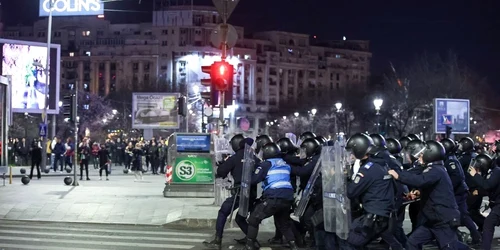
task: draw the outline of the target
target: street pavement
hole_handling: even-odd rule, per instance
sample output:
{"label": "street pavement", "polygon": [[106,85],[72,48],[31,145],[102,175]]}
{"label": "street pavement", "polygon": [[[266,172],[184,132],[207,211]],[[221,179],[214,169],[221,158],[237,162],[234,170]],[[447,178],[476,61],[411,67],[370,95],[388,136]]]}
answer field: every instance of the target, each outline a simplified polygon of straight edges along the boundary
{"label": "street pavement", "polygon": [[[31,170],[31,166],[12,166],[12,173],[13,177],[21,177],[25,175],[29,175]],[[41,174],[42,178],[47,177],[55,177],[66,176],[69,174],[64,170],[59,172],[60,168],[58,165],[58,171],[54,172],[55,171],[51,168],[49,173],[44,173],[44,168],[41,167]],[[113,176],[114,175],[126,175],[122,172],[124,168],[124,167],[113,164],[112,169]],[[98,170],[95,170],[92,164],[89,164],[89,171],[92,172],[98,173]],[[33,175],[36,179],[37,172],[36,169],[34,169]],[[81,167],[77,166],[77,174],[79,175],[80,168]],[[23,169],[26,171],[25,174],[22,174],[21,171]],[[9,175],[9,172],[6,173],[7,179]]]}
{"label": "street pavement", "polygon": [[[213,235],[214,222],[219,208],[213,205],[214,198],[163,198],[164,175],[145,175],[143,181],[135,182],[133,174],[125,175],[118,166],[113,171],[109,181],[99,179],[98,172],[92,169],[90,173],[90,181],[80,181],[77,187],[64,185],[63,178],[72,174],[32,180],[28,185],[23,185],[19,177],[13,179],[13,184],[4,186],[0,183],[0,249],[151,249],[159,248],[166,249],[203,249],[199,243]],[[262,224],[259,239],[262,243],[272,236],[274,228],[272,219],[267,219]],[[232,239],[244,237],[238,229],[230,229],[224,239],[226,246],[234,246]],[[500,230],[495,235],[494,249],[500,249]],[[408,217],[404,224],[405,231],[409,233],[411,226]],[[28,244],[29,245],[18,247],[14,244]],[[196,240],[180,242],[185,238]],[[31,247],[27,242],[38,243]],[[191,248],[183,248],[178,246],[188,246]],[[121,232],[116,230],[130,230]],[[101,235],[110,237],[99,237]]]}

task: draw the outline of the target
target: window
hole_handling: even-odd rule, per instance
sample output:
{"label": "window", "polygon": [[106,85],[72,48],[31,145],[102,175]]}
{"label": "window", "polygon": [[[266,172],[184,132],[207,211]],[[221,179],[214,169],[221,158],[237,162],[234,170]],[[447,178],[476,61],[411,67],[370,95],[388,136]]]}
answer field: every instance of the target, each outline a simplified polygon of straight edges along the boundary
{"label": "window", "polygon": [[45,37],[45,31],[41,31],[39,32],[38,33],[38,37]]}
{"label": "window", "polygon": [[336,80],[339,81],[340,79],[340,75],[338,72],[336,75]]}
{"label": "window", "polygon": [[168,46],[168,41],[162,41],[162,46]]}
{"label": "window", "polygon": [[70,52],[69,55],[70,57],[74,57],[74,52]]}
{"label": "window", "polygon": [[82,36],[86,37],[90,36],[90,31],[86,30],[88,31],[82,31]]}
{"label": "window", "polygon": [[85,55],[90,57],[91,56],[91,52],[90,51],[87,51],[86,50]]}
{"label": "window", "polygon": [[98,31],[97,32],[98,37],[99,36],[103,36],[104,35],[104,31],[100,30]]}
{"label": "window", "polygon": [[136,31],[135,30],[134,35],[140,35],[142,33],[140,31]]}
{"label": "window", "polygon": [[168,30],[162,30],[162,35],[168,35]]}
{"label": "window", "polygon": [[61,37],[61,32],[60,31],[56,31],[55,33],[54,31],[54,37]]}
{"label": "window", "polygon": [[69,32],[69,36],[74,37],[76,34],[77,33],[73,30],[72,30],[70,31]]}
{"label": "window", "polygon": [[120,35],[120,31],[114,31],[113,34],[116,35]]}
{"label": "window", "polygon": [[134,70],[138,70],[139,66],[138,67],[138,63],[133,63],[133,68]]}
{"label": "window", "polygon": [[337,54],[336,53],[335,58],[341,58],[341,55]]}

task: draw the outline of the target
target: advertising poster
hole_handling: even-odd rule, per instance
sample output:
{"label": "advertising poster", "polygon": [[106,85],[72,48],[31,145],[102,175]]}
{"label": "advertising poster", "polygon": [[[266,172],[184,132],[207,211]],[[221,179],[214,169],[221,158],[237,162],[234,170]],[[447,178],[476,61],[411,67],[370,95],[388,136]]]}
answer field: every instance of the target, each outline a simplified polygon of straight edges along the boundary
{"label": "advertising poster", "polygon": [[[48,114],[56,114],[60,111],[57,104],[59,101],[59,77],[60,45],[51,45],[50,58],[50,65],[47,65],[47,50],[46,45],[23,41],[0,39],[2,58],[1,70],[3,76],[11,76],[11,94],[12,92],[11,103],[13,112],[24,113],[24,112],[33,113],[42,113],[45,103],[45,95],[47,91],[47,98],[49,109]],[[49,70],[49,82],[47,82],[47,67]],[[54,67],[49,66],[54,65]]]}
{"label": "advertising poster", "polygon": [[[52,16],[95,16],[104,14],[104,0],[57,0],[54,4],[52,11]],[[49,16],[50,10],[50,2],[53,0],[39,0],[39,17]]]}
{"label": "advertising poster", "polygon": [[198,183],[213,183],[213,173],[212,160],[209,155],[205,156],[195,155],[183,155],[181,156],[177,156],[175,161],[173,178],[172,181],[174,183],[187,183],[191,184]]}
{"label": "advertising poster", "polygon": [[446,133],[446,127],[450,125],[453,134],[470,134],[470,101],[466,99],[446,99],[435,99],[434,106],[434,113],[435,117],[434,121],[435,125],[435,133],[440,134]]}
{"label": "advertising poster", "polygon": [[132,111],[132,124],[134,129],[179,129],[179,119],[177,103],[179,97],[179,93],[133,93]]}

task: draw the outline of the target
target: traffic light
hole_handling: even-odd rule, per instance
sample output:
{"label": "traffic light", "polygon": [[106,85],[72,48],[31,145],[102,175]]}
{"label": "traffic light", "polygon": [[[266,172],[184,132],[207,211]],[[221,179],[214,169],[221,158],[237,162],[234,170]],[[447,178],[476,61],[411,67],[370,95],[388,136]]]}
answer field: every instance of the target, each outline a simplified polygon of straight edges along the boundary
{"label": "traffic light", "polygon": [[185,96],[182,96],[178,98],[178,114],[185,117],[186,116],[187,106],[187,101]]}
{"label": "traffic light", "polygon": [[75,94],[71,94],[63,97],[63,106],[62,104],[63,110],[63,114],[65,118],[70,119],[68,120],[72,122],[76,121],[77,111],[77,105],[76,100],[77,102],[76,96]]}
{"label": "traffic light", "polygon": [[219,105],[219,92],[224,91],[224,106],[232,105],[233,97],[233,88],[234,68],[231,64],[225,61],[218,61],[220,62],[215,62],[210,66],[202,66],[202,72],[210,74],[210,79],[202,79],[202,85],[206,86],[210,86],[210,93],[211,91],[210,99],[210,103],[213,107]]}

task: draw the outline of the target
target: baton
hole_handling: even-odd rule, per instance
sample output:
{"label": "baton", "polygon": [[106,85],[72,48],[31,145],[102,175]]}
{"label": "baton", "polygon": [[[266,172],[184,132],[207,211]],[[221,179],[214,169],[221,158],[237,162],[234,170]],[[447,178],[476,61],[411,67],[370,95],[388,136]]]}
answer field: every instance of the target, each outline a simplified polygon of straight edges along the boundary
{"label": "baton", "polygon": [[402,205],[407,205],[415,202],[420,201],[420,198],[417,199],[408,201],[402,203]]}
{"label": "baton", "polygon": [[[234,209],[236,202],[237,199],[239,195],[239,193],[238,191],[235,195],[231,209],[231,211],[229,219],[229,224],[233,223],[232,222],[232,220]],[[240,188],[240,186],[236,186],[238,187],[233,187],[231,188],[227,187],[226,189],[231,191],[234,190],[239,190]]]}

